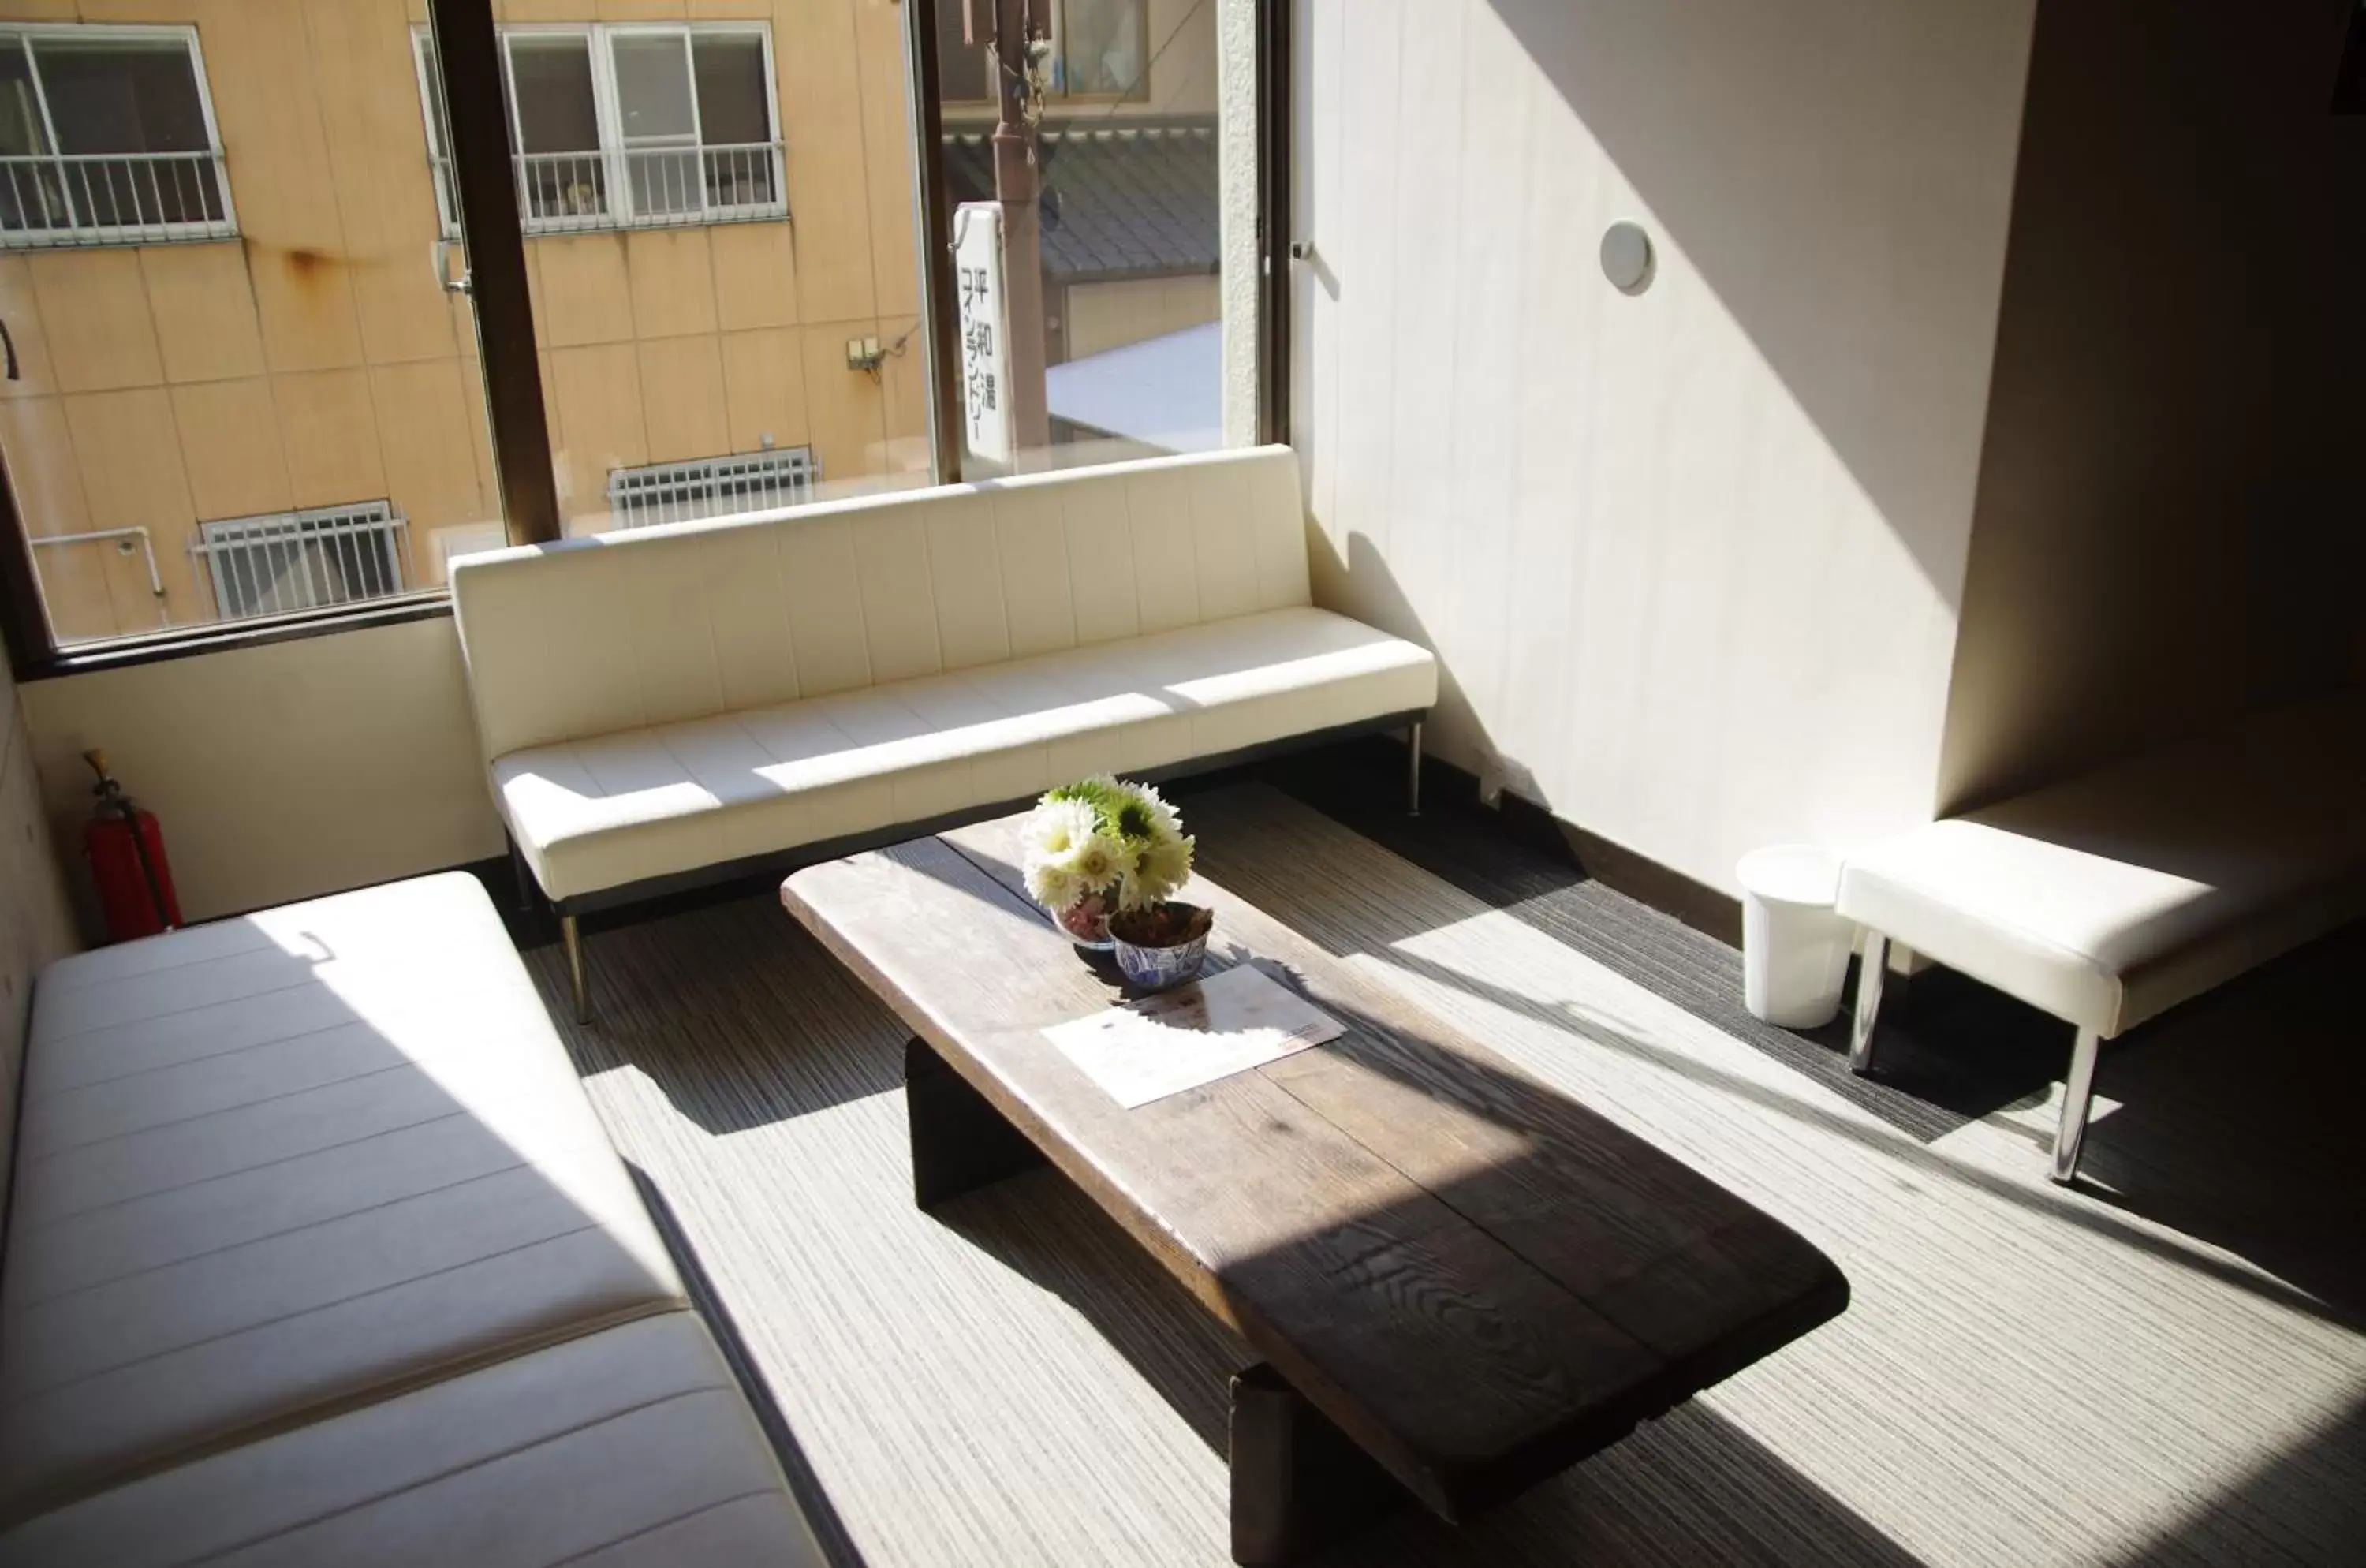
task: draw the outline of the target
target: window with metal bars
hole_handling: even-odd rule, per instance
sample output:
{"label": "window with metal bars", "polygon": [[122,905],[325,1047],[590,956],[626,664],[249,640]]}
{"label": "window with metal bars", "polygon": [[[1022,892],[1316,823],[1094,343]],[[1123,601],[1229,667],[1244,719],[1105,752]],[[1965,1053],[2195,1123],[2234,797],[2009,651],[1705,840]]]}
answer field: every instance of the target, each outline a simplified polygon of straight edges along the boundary
{"label": "window with metal bars", "polygon": [[34,248],[221,239],[239,232],[195,28],[62,25],[0,27],[0,247]]}
{"label": "window with metal bars", "polygon": [[[787,217],[783,152],[773,90],[770,28],[761,23],[534,25],[502,28],[501,49],[522,224],[527,233],[757,220]],[[412,36],[445,233],[459,235],[439,62],[428,29],[415,28]]]}
{"label": "window with metal bars", "polygon": [[634,528],[799,504],[811,500],[819,468],[808,447],[797,447],[611,470],[607,493],[615,528]]}
{"label": "window with metal bars", "polygon": [[200,538],[189,547],[221,618],[241,618],[341,604],[400,593],[406,587],[407,522],[386,501],[375,501],[334,507],[200,523]]}

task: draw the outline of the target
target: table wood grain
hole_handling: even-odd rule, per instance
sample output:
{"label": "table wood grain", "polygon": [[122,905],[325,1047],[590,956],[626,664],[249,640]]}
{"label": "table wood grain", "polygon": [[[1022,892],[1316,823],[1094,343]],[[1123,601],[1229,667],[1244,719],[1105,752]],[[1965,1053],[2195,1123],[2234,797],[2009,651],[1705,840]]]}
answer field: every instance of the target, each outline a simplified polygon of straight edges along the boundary
{"label": "table wood grain", "polygon": [[1451,1520],[1534,1483],[1842,1311],[1849,1287],[1831,1260],[1781,1223],[1584,1106],[1559,1094],[1210,881],[1197,878],[1181,896],[1215,910],[1210,969],[1253,963],[1348,1025],[1341,1039],[1131,1111],[1119,1107],[1042,1033],[1124,995],[1085,964],[1022,891],[1015,817],[805,869],[783,884],[783,904],[948,1065],[1324,1414],[1426,1506]]}

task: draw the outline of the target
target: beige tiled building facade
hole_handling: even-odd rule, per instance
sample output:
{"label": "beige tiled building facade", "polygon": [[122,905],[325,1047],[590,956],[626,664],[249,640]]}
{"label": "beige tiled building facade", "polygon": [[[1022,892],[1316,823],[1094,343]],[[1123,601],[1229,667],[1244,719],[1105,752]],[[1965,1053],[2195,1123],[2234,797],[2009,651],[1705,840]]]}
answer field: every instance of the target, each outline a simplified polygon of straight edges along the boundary
{"label": "beige tiled building facade", "polygon": [[[0,437],[28,531],[37,539],[105,535],[34,551],[57,633],[72,640],[190,625],[238,611],[208,566],[206,525],[383,503],[356,536],[393,543],[402,588],[440,582],[446,555],[497,541],[500,515],[468,307],[439,288],[430,258],[443,227],[421,84],[417,0],[0,0],[0,149],[9,179],[0,182],[0,310],[17,352],[17,378],[0,382]],[[496,15],[514,27],[751,24],[761,33],[787,215],[709,222],[674,213],[666,225],[529,234],[527,255],[561,507],[572,532],[604,526],[612,472],[726,454],[807,450],[826,483],[927,468],[924,347],[912,336],[918,311],[901,10],[884,0],[500,0]],[[77,131],[62,116],[61,84],[92,93],[78,47],[101,28],[154,39],[160,55],[139,65],[181,81],[170,38],[193,28],[228,200],[202,209],[132,195],[115,217],[198,220],[235,235],[139,244],[119,230],[74,243],[65,226],[104,217],[59,189],[121,176],[134,160],[72,162]],[[600,70],[603,120],[637,129],[603,55],[607,35],[583,32]],[[848,367],[847,341],[876,337],[889,350],[875,373]],[[345,577],[387,591],[376,556]],[[171,114],[158,110],[142,133],[170,144]],[[639,35],[659,54],[692,33]]]}

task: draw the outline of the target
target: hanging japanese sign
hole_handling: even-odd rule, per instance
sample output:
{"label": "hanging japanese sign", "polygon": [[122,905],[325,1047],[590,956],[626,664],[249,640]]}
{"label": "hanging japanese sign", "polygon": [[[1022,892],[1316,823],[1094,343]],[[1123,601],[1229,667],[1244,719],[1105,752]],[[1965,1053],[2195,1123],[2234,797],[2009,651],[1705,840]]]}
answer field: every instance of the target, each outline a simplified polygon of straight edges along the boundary
{"label": "hanging japanese sign", "polygon": [[1006,472],[1012,467],[1015,448],[1012,413],[1009,400],[1008,321],[1005,289],[1001,207],[997,202],[963,203],[955,209],[952,228],[963,411],[963,439],[967,456]]}

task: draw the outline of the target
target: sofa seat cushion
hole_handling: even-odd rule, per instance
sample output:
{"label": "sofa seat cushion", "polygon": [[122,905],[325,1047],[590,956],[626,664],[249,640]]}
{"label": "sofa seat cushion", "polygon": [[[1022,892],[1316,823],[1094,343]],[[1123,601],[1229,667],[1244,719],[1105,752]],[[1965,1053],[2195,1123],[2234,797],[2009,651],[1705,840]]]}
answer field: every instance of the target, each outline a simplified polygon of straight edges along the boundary
{"label": "sofa seat cushion", "polygon": [[1092,773],[1144,770],[1432,705],[1436,693],[1436,663],[1427,650],[1343,616],[1301,606],[714,716],[521,750],[494,760],[492,773],[503,813],[545,891],[558,899],[1008,801]]}
{"label": "sofa seat cushion", "polygon": [[453,874],[347,894],[73,956],[47,969],[36,985],[5,1279],[0,1284],[0,1515],[14,1517],[172,1461],[518,1350],[682,1303],[682,1286],[626,1171],[613,1151],[490,902],[473,877]]}
{"label": "sofa seat cushion", "polygon": [[1953,819],[1932,824],[1850,859],[1842,874],[1839,912],[1873,931],[2107,1038],[2366,910],[2366,700],[2346,697],[2298,705]]}
{"label": "sofa seat cushion", "polygon": [[104,1492],[0,1535],[0,1563],[158,1568],[185,1563],[391,1565],[466,1564],[473,1568],[524,1568],[563,1562],[599,1568],[820,1567],[823,1559],[738,1387],[694,1314],[669,1312],[523,1356]]}

